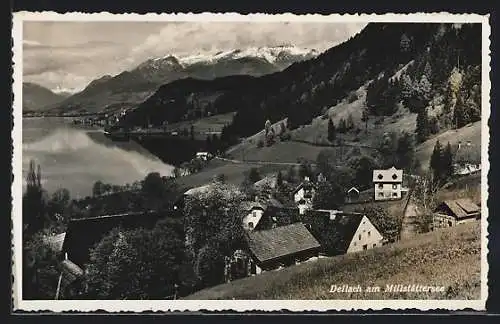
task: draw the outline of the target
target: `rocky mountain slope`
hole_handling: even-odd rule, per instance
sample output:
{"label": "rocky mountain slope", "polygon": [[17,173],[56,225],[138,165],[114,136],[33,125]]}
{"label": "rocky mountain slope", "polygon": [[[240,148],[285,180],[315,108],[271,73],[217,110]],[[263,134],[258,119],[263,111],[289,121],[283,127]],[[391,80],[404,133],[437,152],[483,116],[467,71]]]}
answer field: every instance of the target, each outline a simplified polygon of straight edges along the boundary
{"label": "rocky mountain slope", "polygon": [[216,53],[212,55],[197,55],[185,57],[178,57],[171,55],[163,57],[150,59],[140,64],[135,68],[129,71],[125,71],[115,76],[107,75],[93,81],[82,91],[70,97],[64,101],[50,108],[55,111],[64,111],[97,112],[109,109],[132,107],[143,101],[158,89],[160,85],[184,78],[191,78],[207,80],[232,75],[244,75],[259,76],[280,71],[295,62],[315,57],[318,53],[316,51],[299,49],[292,46],[282,46],[278,47],[254,48],[243,50],[238,50]]}
{"label": "rocky mountain slope", "polygon": [[62,101],[69,96],[65,93],[59,94],[55,93],[48,89],[44,87],[34,83],[25,82],[23,85],[23,91],[22,95],[23,101],[23,111],[38,111],[43,110],[46,106],[58,103]]}

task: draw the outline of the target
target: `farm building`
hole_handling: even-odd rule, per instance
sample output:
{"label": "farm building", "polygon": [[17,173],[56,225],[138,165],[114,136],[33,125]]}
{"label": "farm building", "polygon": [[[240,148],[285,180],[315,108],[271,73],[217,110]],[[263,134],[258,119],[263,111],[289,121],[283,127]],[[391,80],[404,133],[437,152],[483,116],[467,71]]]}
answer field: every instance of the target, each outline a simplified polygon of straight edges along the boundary
{"label": "farm building", "polygon": [[481,214],[479,206],[475,204],[469,199],[458,199],[454,200],[446,200],[440,203],[435,209],[433,215],[433,222],[434,228],[447,227],[455,226],[456,225],[473,221],[479,219]]}
{"label": "farm building", "polygon": [[290,225],[278,227],[269,230],[255,231],[249,232],[247,238],[249,248],[254,264],[251,273],[257,274],[263,271],[276,269],[282,266],[294,265],[298,261],[304,261],[318,255],[320,247],[318,242],[305,226],[301,223],[295,223]]}

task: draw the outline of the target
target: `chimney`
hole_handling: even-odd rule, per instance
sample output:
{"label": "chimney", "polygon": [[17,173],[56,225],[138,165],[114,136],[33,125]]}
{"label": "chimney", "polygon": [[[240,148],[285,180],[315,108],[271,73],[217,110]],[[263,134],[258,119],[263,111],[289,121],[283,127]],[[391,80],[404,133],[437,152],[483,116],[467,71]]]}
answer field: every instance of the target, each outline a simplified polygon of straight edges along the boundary
{"label": "chimney", "polygon": [[459,150],[461,147],[461,143],[462,145],[461,141],[458,141],[458,146],[457,150]]}

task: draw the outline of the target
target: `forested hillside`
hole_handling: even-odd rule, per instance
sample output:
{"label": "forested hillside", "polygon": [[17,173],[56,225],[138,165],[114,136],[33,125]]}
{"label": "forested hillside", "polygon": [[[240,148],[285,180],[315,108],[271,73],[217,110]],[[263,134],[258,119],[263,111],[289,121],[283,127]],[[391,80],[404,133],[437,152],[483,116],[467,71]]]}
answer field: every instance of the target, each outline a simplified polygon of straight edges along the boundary
{"label": "forested hillside", "polygon": [[[373,116],[390,116],[402,107],[418,115],[419,141],[423,140],[433,132],[452,127],[460,127],[479,118],[480,96],[481,24],[421,24],[413,23],[383,24],[370,24],[361,32],[347,41],[310,60],[293,64],[284,71],[256,78],[250,81],[244,80],[241,84],[233,83],[231,90],[214,97],[209,109],[214,113],[237,111],[232,123],[225,131],[225,138],[246,137],[261,130],[268,118],[272,123],[288,117],[287,128],[292,129],[311,123],[312,119],[323,114],[363,85],[367,85],[366,102],[367,114]],[[172,90],[165,91],[165,87],[175,87],[171,84],[162,88],[134,112],[134,123],[141,123],[149,118],[156,124],[175,121],[179,118],[190,118],[186,115],[193,105],[188,96],[174,105],[165,104]]]}

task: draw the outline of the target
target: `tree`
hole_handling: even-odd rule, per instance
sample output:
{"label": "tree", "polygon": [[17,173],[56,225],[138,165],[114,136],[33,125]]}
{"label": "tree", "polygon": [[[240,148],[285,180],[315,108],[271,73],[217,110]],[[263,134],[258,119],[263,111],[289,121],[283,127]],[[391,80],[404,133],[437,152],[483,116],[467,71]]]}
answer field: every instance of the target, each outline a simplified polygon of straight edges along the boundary
{"label": "tree", "polygon": [[446,180],[450,178],[453,174],[453,155],[451,146],[449,142],[448,142],[445,149],[444,150],[442,156],[442,160],[440,164],[441,164],[443,176]]}
{"label": "tree", "polygon": [[172,206],[177,193],[177,187],[175,183],[172,179],[164,178],[157,172],[152,172],[147,175],[144,180],[141,190],[141,194],[145,202],[145,207],[149,209],[156,210],[170,209],[171,205]]}
{"label": "tree", "polygon": [[280,125],[280,134],[279,134],[280,136],[286,133],[287,129],[286,131],[286,127],[284,123],[285,122],[281,122]]}
{"label": "tree", "polygon": [[265,134],[267,135],[271,129],[272,125],[269,119],[267,121],[266,119],[265,126]]}
{"label": "tree", "polygon": [[41,170],[40,165],[36,165],[34,160],[31,160],[29,166],[28,172],[26,176],[26,190],[23,196],[23,223],[25,234],[29,236],[37,232],[43,228],[46,220],[46,201],[44,197],[45,193],[41,184]]}
{"label": "tree", "polygon": [[95,182],[92,189],[92,195],[95,197],[101,196],[104,192],[103,184],[102,181],[99,180]]}
{"label": "tree", "polygon": [[436,182],[442,178],[442,154],[443,154],[441,145],[439,141],[440,140],[437,140],[434,146],[430,161],[430,167],[433,173],[433,177],[435,182]]}
{"label": "tree", "polygon": [[397,148],[396,152],[397,160],[396,167],[408,170],[412,168],[414,164],[415,156],[415,145],[414,140],[412,135],[406,132],[402,132],[404,133],[398,138]]}
{"label": "tree", "polygon": [[288,168],[286,176],[286,180],[290,183],[292,183],[296,181],[296,171],[294,166],[292,165]]}
{"label": "tree", "polygon": [[175,293],[175,285],[183,285],[186,280],[187,274],[183,266],[187,261],[187,257],[183,250],[184,244],[182,239],[177,232],[172,229],[170,224],[161,221],[151,229],[139,228],[131,230],[116,228],[101,240],[95,248],[91,250],[89,263],[86,267],[85,283],[88,287],[88,298],[97,299],[163,299]]}
{"label": "tree", "polygon": [[300,178],[303,179],[306,177],[307,177],[311,178],[313,174],[311,165],[308,161],[304,160],[300,163],[298,173]]}
{"label": "tree", "polygon": [[[241,202],[246,198],[235,186],[217,183],[212,185],[211,190],[207,192],[200,193],[187,197],[184,209],[184,226],[186,233],[186,246],[193,264],[197,270],[196,273],[201,282],[206,282],[211,278],[220,278],[223,272],[223,267],[201,266],[200,263],[204,263],[204,260],[218,260],[223,257],[231,255],[235,250],[241,248],[244,244],[244,232],[241,220],[243,213],[240,208]],[[215,259],[211,254],[208,258],[203,249],[208,245],[214,248],[218,256]],[[204,271],[207,269],[212,269],[209,271]]]}
{"label": "tree", "polygon": [[349,167],[353,169],[355,173],[354,178],[355,176],[355,183],[358,188],[369,188],[372,184],[372,180],[373,170],[377,168],[378,166],[376,162],[372,157],[364,156],[357,156],[350,159],[348,163]]}
{"label": "tree", "polygon": [[345,199],[345,195],[343,190],[337,183],[325,181],[318,184],[318,187],[313,199],[313,208],[318,209],[336,209],[343,205]]}
{"label": "tree", "polygon": [[367,130],[368,122],[369,118],[369,114],[367,110],[368,109],[363,109],[362,114],[361,120],[365,123],[365,133]]}
{"label": "tree", "polygon": [[469,120],[468,112],[464,102],[463,95],[460,93],[457,94],[457,99],[454,111],[453,119],[454,119],[455,128],[460,128],[468,124]]}
{"label": "tree", "polygon": [[410,51],[411,49],[411,41],[409,37],[405,34],[403,33],[400,39],[400,51],[404,53],[406,53]]}
{"label": "tree", "polygon": [[177,167],[173,167],[175,168],[173,169],[172,174],[174,178],[178,178],[181,177],[182,173],[181,168]]}
{"label": "tree", "polygon": [[281,188],[283,185],[283,176],[281,171],[278,171],[276,178],[276,186],[277,188]]}
{"label": "tree", "polygon": [[219,174],[217,174],[214,178],[215,181],[220,183],[224,183],[226,182],[226,178],[225,174],[221,173]]}
{"label": "tree", "polygon": [[46,299],[53,300],[55,297],[57,286],[58,277],[60,272],[58,266],[59,261],[56,254],[44,241],[44,234],[38,232],[23,242],[23,274],[22,278],[23,282],[23,299],[33,300]]}
{"label": "tree", "polygon": [[352,114],[349,114],[346,122],[346,126],[348,130],[350,130],[354,128],[354,123],[353,119]]}
{"label": "tree", "polygon": [[333,119],[329,119],[328,124],[328,140],[331,141],[331,142],[335,140],[336,135],[336,131],[335,126],[332,120]]}
{"label": "tree", "polygon": [[193,141],[194,139],[194,125],[191,125],[190,130],[190,136]]}
{"label": "tree", "polygon": [[423,142],[429,137],[430,133],[430,128],[428,116],[427,111],[428,110],[424,109],[420,111],[419,110],[417,117],[417,123],[416,128],[417,138],[419,142]]}
{"label": "tree", "polygon": [[252,183],[254,183],[262,179],[261,175],[260,174],[258,169],[256,168],[251,168],[248,173],[247,175],[247,179]]}

